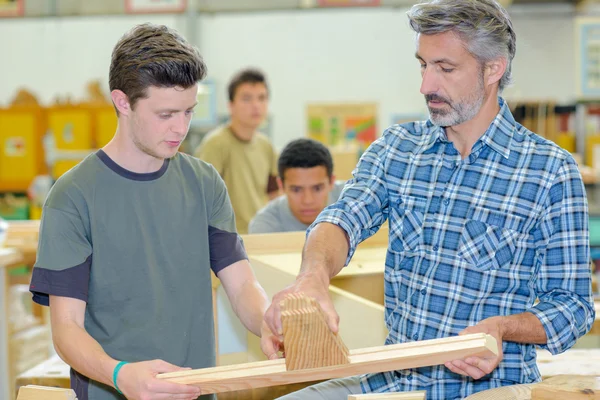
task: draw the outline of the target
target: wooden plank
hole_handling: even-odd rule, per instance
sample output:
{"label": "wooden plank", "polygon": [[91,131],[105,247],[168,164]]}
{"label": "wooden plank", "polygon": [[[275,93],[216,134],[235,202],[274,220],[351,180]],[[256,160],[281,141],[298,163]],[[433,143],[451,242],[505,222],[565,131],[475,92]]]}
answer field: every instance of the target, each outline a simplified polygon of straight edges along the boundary
{"label": "wooden plank", "polygon": [[[348,266],[344,267],[334,279],[338,279],[348,276],[360,276],[377,275],[381,277],[381,284],[383,287],[383,276],[385,268],[385,261],[387,250],[385,247],[359,247],[353,257]],[[286,270],[288,273],[296,275],[299,273],[302,257],[301,252],[289,252],[287,253],[276,253],[252,254],[251,257],[271,265],[275,265],[279,268]]]}
{"label": "wooden plank", "polygon": [[22,261],[22,256],[21,252],[16,249],[8,248],[0,248],[0,268],[12,266]]}
{"label": "wooden plank", "polygon": [[[306,233],[302,230],[297,232],[274,233],[266,234],[254,234],[242,235],[243,242],[246,250],[249,255],[254,256],[262,254],[301,253],[305,242]],[[377,233],[359,245],[360,248],[387,247],[389,231],[387,223],[381,227]]]}
{"label": "wooden plank", "polygon": [[554,376],[563,375],[567,375],[575,372],[579,375],[600,376],[600,349],[594,348],[588,349],[570,349],[561,354],[553,355],[548,350],[537,350],[537,364],[543,380]]}
{"label": "wooden plank", "polygon": [[349,363],[349,351],[338,335],[333,333],[329,328],[324,313],[317,301],[302,294],[289,294],[281,303],[281,315],[286,356],[286,370],[293,370],[331,366]]}
{"label": "wooden plank", "polygon": [[413,391],[411,392],[389,393],[375,393],[352,395],[348,395],[348,400],[426,400],[426,391]]}
{"label": "wooden plank", "polygon": [[70,388],[70,367],[57,355],[55,355],[18,376],[16,380],[16,386],[18,387],[30,385],[36,385],[57,387],[66,388]]}
{"label": "wooden plank", "polygon": [[247,253],[252,256],[260,254],[286,253],[291,252],[301,252],[305,242],[305,232],[300,231],[298,232],[272,233],[268,234],[250,234],[241,236]]}
{"label": "wooden plank", "polygon": [[229,366],[202,369],[157,375],[161,379],[184,384],[195,385],[201,389],[201,394],[219,393],[244,389],[288,384],[312,380],[337,378],[366,373],[387,371],[443,364],[448,361],[474,356],[491,356],[497,353],[497,344],[492,336],[484,334],[471,334],[462,336],[406,343],[350,351],[350,364],[318,368],[286,371],[284,359],[272,360]]}
{"label": "wooden plank", "polygon": [[548,379],[536,385],[532,388],[531,395],[531,400],[550,400],[567,398],[570,400],[600,400],[600,377],[573,375],[560,375]]}
{"label": "wooden plank", "polygon": [[23,255],[23,260],[22,262],[28,265],[32,265],[35,263],[38,243],[40,220],[23,220],[21,221],[9,221],[6,238],[4,245],[6,247],[18,249]]}
{"label": "wooden plank", "polygon": [[49,387],[28,385],[20,388],[18,393],[17,400],[77,400],[75,393],[72,389],[53,388]]}

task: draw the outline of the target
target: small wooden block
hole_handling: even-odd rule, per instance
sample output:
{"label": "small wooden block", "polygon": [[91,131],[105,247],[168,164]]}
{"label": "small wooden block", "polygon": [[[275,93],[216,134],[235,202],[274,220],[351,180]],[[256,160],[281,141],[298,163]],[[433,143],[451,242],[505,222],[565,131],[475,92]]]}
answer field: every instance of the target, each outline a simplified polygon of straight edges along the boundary
{"label": "small wooden block", "polygon": [[547,379],[533,387],[531,395],[531,400],[551,400],[558,399],[581,400],[600,400],[600,378],[594,376],[572,375],[559,375]]}
{"label": "small wooden block", "polygon": [[17,400],[77,400],[75,393],[72,389],[65,389],[41,386],[32,385],[28,385],[20,388],[18,393]]}
{"label": "small wooden block", "polygon": [[375,393],[352,395],[348,395],[348,400],[426,400],[426,391],[413,391],[411,392],[383,393]]}
{"label": "small wooden block", "polygon": [[286,370],[293,370],[326,367],[340,365],[349,363],[349,351],[338,335],[331,332],[327,324],[325,315],[317,301],[302,294],[290,294],[281,302],[283,333],[284,338]]}

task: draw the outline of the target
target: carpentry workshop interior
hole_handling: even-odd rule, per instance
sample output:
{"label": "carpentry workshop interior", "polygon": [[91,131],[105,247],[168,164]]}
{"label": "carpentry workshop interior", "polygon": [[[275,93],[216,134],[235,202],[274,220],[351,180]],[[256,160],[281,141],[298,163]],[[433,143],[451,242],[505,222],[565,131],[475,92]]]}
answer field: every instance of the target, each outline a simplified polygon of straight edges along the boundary
{"label": "carpentry workshop interior", "polygon": [[0,0],[0,206],[0,400],[237,399],[510,399],[600,399],[600,0]]}

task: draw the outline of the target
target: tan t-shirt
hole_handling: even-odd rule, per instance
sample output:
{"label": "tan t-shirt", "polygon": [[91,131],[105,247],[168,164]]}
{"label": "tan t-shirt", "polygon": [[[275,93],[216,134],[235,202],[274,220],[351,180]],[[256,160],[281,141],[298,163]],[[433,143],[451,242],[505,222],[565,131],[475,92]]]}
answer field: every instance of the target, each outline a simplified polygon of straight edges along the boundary
{"label": "tan t-shirt", "polygon": [[234,211],[238,234],[247,234],[249,222],[254,216],[268,201],[268,190],[269,182],[273,183],[277,173],[277,154],[266,136],[258,132],[247,142],[240,140],[234,135],[229,126],[221,126],[207,135],[202,141],[193,155],[214,166],[225,182]]}

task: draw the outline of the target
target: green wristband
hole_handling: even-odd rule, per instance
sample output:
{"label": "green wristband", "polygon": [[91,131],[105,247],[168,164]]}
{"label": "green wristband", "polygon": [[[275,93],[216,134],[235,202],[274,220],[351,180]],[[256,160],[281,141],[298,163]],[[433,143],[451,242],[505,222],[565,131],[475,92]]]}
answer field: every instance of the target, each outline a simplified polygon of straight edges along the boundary
{"label": "green wristband", "polygon": [[119,388],[117,384],[117,379],[120,369],[125,365],[129,363],[125,361],[120,361],[115,367],[113,373],[113,383],[115,388],[119,394],[123,394]]}

